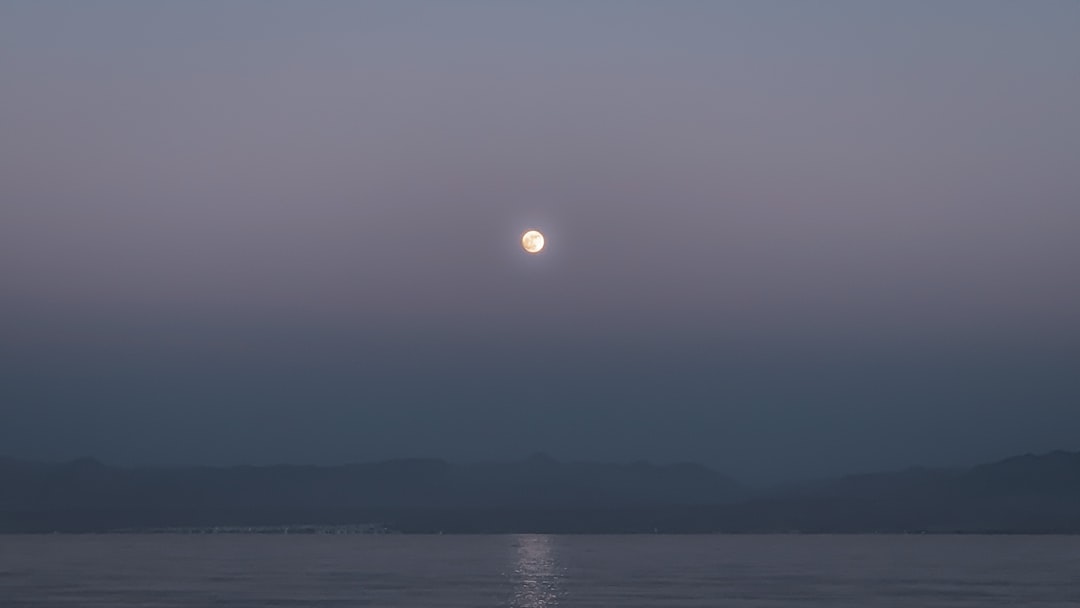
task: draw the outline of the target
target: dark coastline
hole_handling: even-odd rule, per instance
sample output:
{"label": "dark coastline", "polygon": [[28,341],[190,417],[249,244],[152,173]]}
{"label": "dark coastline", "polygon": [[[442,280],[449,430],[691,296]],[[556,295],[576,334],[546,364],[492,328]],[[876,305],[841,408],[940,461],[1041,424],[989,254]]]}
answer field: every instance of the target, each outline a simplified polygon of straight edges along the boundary
{"label": "dark coastline", "polygon": [[127,469],[85,460],[55,464],[0,460],[0,533],[101,533],[136,532],[501,534],[507,533],[593,534],[830,533],[1080,534],[1080,453],[1055,452],[1042,455],[1026,455],[965,469],[919,469],[839,478],[777,489],[751,489],[701,465],[563,463],[541,456],[510,463],[459,465],[438,461],[393,461],[336,467],[267,467]]}
{"label": "dark coastline", "polygon": [[982,534],[1080,534],[1080,522],[1062,522],[1054,526],[1019,520],[1000,525],[909,527],[885,521],[853,518],[846,525],[805,517],[770,526],[750,504],[737,506],[633,509],[537,509],[515,508],[489,509],[335,509],[298,511],[261,509],[182,511],[117,510],[29,512],[5,512],[0,515],[0,533],[66,534],[137,533],[222,533],[355,534],[382,533],[425,534],[495,534],[520,533],[571,534]]}

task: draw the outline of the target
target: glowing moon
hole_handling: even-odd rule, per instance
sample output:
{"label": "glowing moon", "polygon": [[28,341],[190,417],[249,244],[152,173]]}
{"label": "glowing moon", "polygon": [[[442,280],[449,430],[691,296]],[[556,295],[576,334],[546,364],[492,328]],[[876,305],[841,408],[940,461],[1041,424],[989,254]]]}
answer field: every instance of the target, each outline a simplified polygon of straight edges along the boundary
{"label": "glowing moon", "polygon": [[545,240],[543,234],[536,230],[529,230],[522,235],[521,240],[522,246],[526,252],[535,254],[540,252],[545,246]]}

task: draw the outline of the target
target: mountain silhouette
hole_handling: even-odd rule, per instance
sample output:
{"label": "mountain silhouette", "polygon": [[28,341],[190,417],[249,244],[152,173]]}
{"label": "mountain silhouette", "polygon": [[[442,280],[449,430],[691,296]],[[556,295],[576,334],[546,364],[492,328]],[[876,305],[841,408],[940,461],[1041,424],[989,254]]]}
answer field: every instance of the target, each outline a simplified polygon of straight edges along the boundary
{"label": "mountain silhouette", "polygon": [[850,476],[755,491],[708,467],[692,464],[562,462],[541,453],[519,461],[458,464],[436,459],[404,459],[336,466],[271,466],[136,468],[113,467],[88,458],[60,464],[0,459],[0,532],[103,532],[112,530],[212,526],[263,526],[293,524],[379,524],[401,532],[558,532],[573,533],[692,532],[979,533],[1080,533],[1080,453],[1059,451],[1041,455],[1029,454],[968,468],[919,468]]}
{"label": "mountain silhouette", "polygon": [[[657,507],[672,504],[707,505],[728,502],[747,494],[742,485],[712,470],[692,464],[657,465],[641,462],[632,464],[564,463],[543,455],[535,455],[521,461],[501,463],[453,464],[438,459],[405,459],[337,466],[257,466],[166,468],[125,468],[108,466],[89,458],[63,463],[45,463],[0,459],[0,515],[0,531],[11,531],[12,514],[31,515],[138,512],[143,513],[174,513],[230,510],[241,523],[251,513],[285,509],[317,519],[327,511],[348,509],[591,508]],[[176,523],[163,517],[161,525]]]}

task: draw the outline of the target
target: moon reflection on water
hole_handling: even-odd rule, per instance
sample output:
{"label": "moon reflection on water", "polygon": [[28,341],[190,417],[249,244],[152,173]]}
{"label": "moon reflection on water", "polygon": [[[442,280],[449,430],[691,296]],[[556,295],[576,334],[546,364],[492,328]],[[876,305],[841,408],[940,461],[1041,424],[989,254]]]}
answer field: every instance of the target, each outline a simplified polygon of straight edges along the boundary
{"label": "moon reflection on water", "polygon": [[559,605],[560,587],[562,576],[561,569],[555,559],[550,537],[542,535],[522,535],[517,538],[517,560],[513,574],[515,586],[511,606],[515,608],[552,608]]}

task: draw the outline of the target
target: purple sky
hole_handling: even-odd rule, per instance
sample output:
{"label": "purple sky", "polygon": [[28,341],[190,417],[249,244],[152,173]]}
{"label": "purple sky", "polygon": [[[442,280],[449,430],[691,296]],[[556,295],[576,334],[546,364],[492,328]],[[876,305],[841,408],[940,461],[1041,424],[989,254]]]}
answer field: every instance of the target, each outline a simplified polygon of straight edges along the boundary
{"label": "purple sky", "polygon": [[[419,454],[465,459],[516,457],[537,449],[565,458],[699,460],[745,477],[782,478],[912,464],[971,462],[1031,450],[1080,447],[1067,431],[1080,422],[1080,5],[1074,2],[431,2],[6,2],[0,5],[0,351],[0,447],[14,456],[56,458],[92,455],[116,462],[334,462]],[[540,257],[522,254],[517,237],[530,226],[545,231],[549,247]]]}

